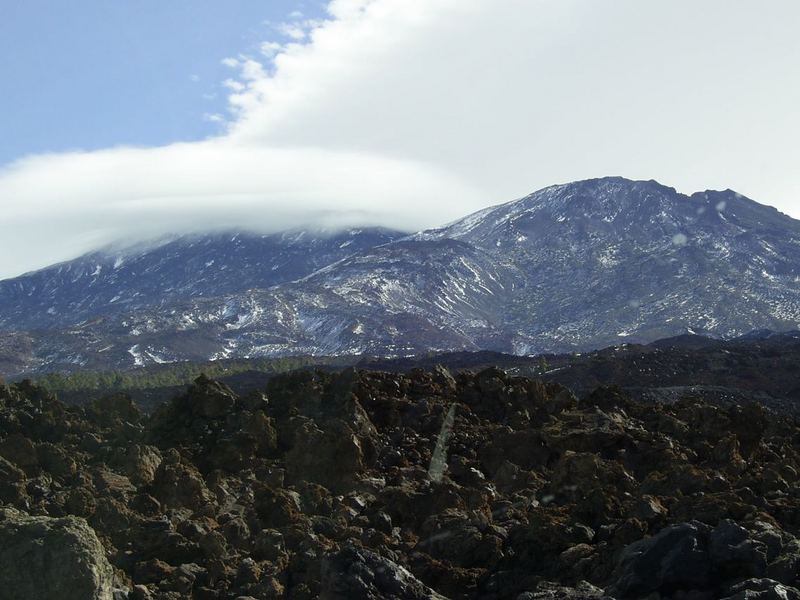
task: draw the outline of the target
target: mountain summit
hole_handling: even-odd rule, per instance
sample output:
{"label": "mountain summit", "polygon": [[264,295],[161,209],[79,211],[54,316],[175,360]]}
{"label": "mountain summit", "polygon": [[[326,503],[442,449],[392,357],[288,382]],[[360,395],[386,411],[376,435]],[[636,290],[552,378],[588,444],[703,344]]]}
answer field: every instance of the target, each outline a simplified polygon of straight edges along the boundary
{"label": "mountain summit", "polygon": [[405,237],[396,232],[368,230],[320,239],[312,233],[268,237],[268,243],[248,241],[247,251],[235,251],[229,238],[205,238],[164,245],[118,263],[89,257],[0,283],[0,324],[8,331],[2,336],[4,369],[9,372],[66,366],[118,367],[164,361],[290,354],[355,354],[400,355],[432,351],[488,349],[522,354],[589,349],[624,342],[644,342],[689,332],[727,338],[757,329],[787,330],[800,324],[800,222],[729,190],[701,192],[688,196],[653,181],[634,181],[613,177],[552,186],[515,201],[486,209],[445,226]]}
{"label": "mountain summit", "polygon": [[477,213],[436,232],[432,236],[467,241],[522,271],[518,280],[523,282],[513,298],[508,324],[518,332],[517,342],[528,339],[515,349],[524,352],[558,348],[562,342],[582,346],[627,341],[647,341],[687,331],[723,336],[736,335],[761,326],[778,329],[796,327],[800,313],[800,222],[729,190],[701,192],[688,196],[653,181],[632,181],[620,178],[605,178],[549,187],[517,201]]}

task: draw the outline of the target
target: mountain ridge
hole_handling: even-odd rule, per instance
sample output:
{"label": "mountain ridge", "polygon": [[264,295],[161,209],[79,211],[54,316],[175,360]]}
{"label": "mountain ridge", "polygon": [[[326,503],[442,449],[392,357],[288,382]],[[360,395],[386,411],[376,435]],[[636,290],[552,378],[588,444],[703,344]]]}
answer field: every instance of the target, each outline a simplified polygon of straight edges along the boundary
{"label": "mountain ridge", "polygon": [[[401,356],[435,351],[490,350],[523,354],[584,350],[626,342],[647,342],[684,333],[704,333],[717,337],[734,337],[756,329],[789,330],[800,324],[800,222],[730,190],[682,194],[657,182],[610,177],[550,186],[517,200],[484,209],[442,227],[409,235],[389,231],[360,237],[352,252],[323,245],[324,252],[310,259],[315,244],[301,246],[304,267],[272,285],[260,283],[217,292],[187,286],[188,294],[130,310],[90,314],[92,321],[76,321],[38,333],[24,330],[0,335],[0,368],[14,356],[13,346],[31,348],[20,362],[36,369],[97,365],[118,366],[163,361],[293,354],[359,354]],[[260,272],[242,262],[235,283],[252,282]],[[0,304],[0,324],[7,328],[15,317]]]}

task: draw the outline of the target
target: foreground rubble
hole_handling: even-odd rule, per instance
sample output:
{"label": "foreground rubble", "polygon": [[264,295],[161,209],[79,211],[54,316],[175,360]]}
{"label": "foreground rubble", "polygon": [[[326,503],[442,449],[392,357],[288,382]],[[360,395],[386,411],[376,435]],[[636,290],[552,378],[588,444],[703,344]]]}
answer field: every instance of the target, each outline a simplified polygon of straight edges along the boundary
{"label": "foreground rubble", "polygon": [[[202,377],[185,393],[147,418],[121,395],[81,407],[67,407],[29,383],[0,387],[0,580],[5,598],[195,599],[437,599],[664,598],[687,599],[800,599],[800,429],[796,421],[755,405],[718,407],[696,399],[665,406],[635,402],[615,388],[600,388],[579,401],[563,386],[509,376],[497,369],[456,376],[441,368],[402,375],[348,371],[338,374],[302,371],[273,379],[264,392],[240,397],[222,384]],[[26,570],[25,544],[52,555]]]}

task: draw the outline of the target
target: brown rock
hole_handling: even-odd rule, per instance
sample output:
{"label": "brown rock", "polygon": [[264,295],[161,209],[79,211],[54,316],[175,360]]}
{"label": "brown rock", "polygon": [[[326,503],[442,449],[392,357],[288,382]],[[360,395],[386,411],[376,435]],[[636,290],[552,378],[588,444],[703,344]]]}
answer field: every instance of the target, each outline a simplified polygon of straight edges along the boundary
{"label": "brown rock", "polygon": [[161,454],[155,446],[141,445],[137,444],[129,447],[126,452],[123,463],[125,472],[135,486],[146,486],[152,483],[155,477],[156,472],[161,462]]}
{"label": "brown rock", "polygon": [[12,433],[0,443],[0,457],[4,458],[24,471],[29,475],[35,475],[39,466],[38,454],[35,445],[31,440],[20,433]]}
{"label": "brown rock", "polygon": [[202,476],[194,466],[180,461],[176,462],[173,455],[173,461],[162,461],[157,470],[151,488],[152,494],[162,505],[173,508],[187,508],[197,511],[214,501],[213,495],[208,489]]}
{"label": "brown rock", "polygon": [[62,448],[51,443],[42,443],[37,446],[37,455],[40,466],[58,479],[65,479],[75,475],[77,468],[75,460]]}

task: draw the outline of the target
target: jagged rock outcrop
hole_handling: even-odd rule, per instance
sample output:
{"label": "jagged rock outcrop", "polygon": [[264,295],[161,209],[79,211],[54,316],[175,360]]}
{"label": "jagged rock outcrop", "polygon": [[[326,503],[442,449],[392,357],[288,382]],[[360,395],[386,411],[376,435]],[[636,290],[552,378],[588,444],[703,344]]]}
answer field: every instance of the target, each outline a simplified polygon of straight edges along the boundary
{"label": "jagged rock outcrop", "polygon": [[445,598],[424,585],[405,569],[392,561],[368,550],[348,546],[324,561],[321,576],[321,587],[320,600],[445,600]]}

